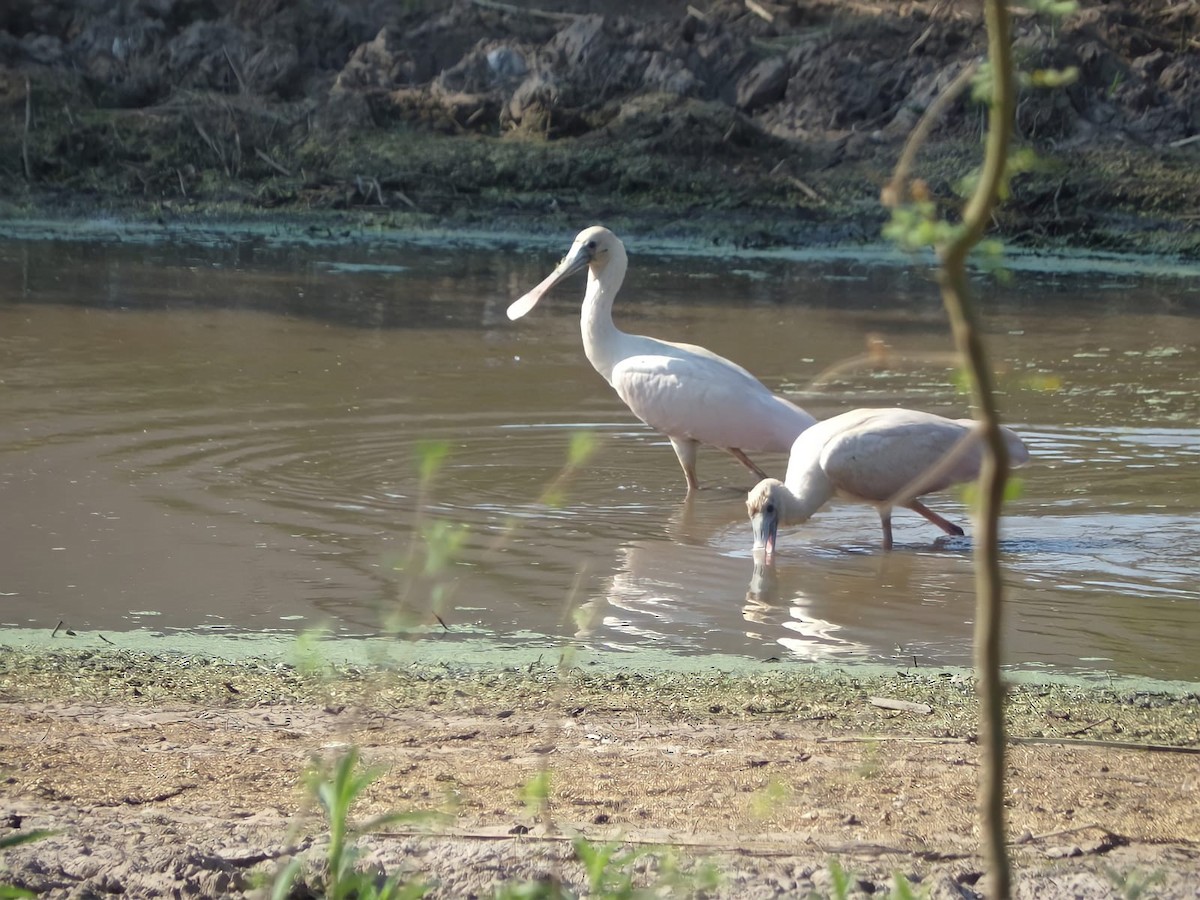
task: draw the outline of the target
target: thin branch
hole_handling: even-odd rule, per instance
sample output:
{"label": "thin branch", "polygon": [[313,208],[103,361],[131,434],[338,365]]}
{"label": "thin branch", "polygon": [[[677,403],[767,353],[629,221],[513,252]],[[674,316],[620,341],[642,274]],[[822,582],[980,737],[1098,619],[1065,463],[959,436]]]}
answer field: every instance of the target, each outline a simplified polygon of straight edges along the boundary
{"label": "thin branch", "polygon": [[774,14],[769,10],[755,0],[744,0],[744,4],[748,10],[769,23],[774,23]]}
{"label": "thin branch", "polygon": [[894,170],[892,178],[881,192],[881,200],[884,206],[891,208],[905,202],[909,175],[918,152],[928,139],[936,122],[967,86],[979,67],[979,61],[973,61],[959,74],[926,109],[907,141]]}
{"label": "thin branch", "polygon": [[1105,835],[1112,836],[1110,831],[1097,823],[1091,823],[1085,825],[1051,831],[1036,835],[1031,834],[1016,841],[1014,845],[1027,844],[1078,833],[1090,830],[1101,830]]}
{"label": "thin branch", "polygon": [[1112,721],[1112,717],[1105,717],[1090,722],[1080,727],[1065,733],[1065,736],[1072,737],[1086,732],[1099,725]]}
{"label": "thin branch", "polygon": [[851,735],[849,736],[835,736],[819,737],[815,739],[815,743],[859,743],[900,742],[908,744],[968,744],[974,742],[970,739],[965,737],[941,737],[937,738],[921,737],[914,737],[910,735]]}
{"label": "thin branch", "polygon": [[32,113],[32,96],[30,79],[27,75],[25,79],[26,95],[24,129],[22,137],[22,158],[25,176],[28,182],[32,183],[33,179],[32,169],[29,157],[28,139],[31,127]]}
{"label": "thin branch", "polygon": [[1009,455],[1000,427],[992,374],[983,340],[979,315],[970,298],[965,259],[988,225],[1004,179],[1015,111],[1015,82],[1011,51],[1011,25],[1006,0],[985,0],[985,14],[993,89],[984,162],[976,188],[965,209],[962,223],[949,242],[939,248],[941,289],[957,347],[966,361],[985,445],[979,480],[981,494],[975,548],[975,567],[977,606],[974,639],[977,688],[980,700],[980,742],[983,758],[980,798],[981,831],[990,879],[989,895],[1001,900],[1011,897],[1011,871],[1007,851],[1004,802],[1005,748],[1004,690],[1000,674],[1003,607],[1003,586],[999,555],[999,515],[1010,464]]}
{"label": "thin branch", "polygon": [[578,14],[548,11],[535,8],[527,8],[508,3],[500,2],[496,0],[470,0],[474,5],[483,8],[507,13],[515,15],[524,15],[536,18],[542,18],[554,21],[575,21],[584,17]]}
{"label": "thin branch", "polygon": [[194,126],[202,138],[214,152],[222,166],[227,176],[231,174],[223,152],[197,119],[193,118],[193,122]]}
{"label": "thin branch", "polygon": [[1010,739],[1010,743],[1028,745],[1041,745],[1097,747],[1103,748],[1190,755],[1200,755],[1200,747],[1189,747],[1098,739],[1038,737],[1015,737]]}
{"label": "thin branch", "polygon": [[246,85],[240,72],[234,62],[226,46],[222,44],[222,50],[229,66],[232,71],[239,86],[239,92],[244,94],[247,93]]}
{"label": "thin branch", "polygon": [[287,177],[291,177],[292,173],[286,168],[277,162],[261,149],[256,147],[254,152],[258,157],[272,168],[281,174]]}
{"label": "thin branch", "polygon": [[821,205],[825,205],[826,201],[822,195],[812,187],[802,180],[794,176],[787,176],[786,180],[801,191],[813,201]]}

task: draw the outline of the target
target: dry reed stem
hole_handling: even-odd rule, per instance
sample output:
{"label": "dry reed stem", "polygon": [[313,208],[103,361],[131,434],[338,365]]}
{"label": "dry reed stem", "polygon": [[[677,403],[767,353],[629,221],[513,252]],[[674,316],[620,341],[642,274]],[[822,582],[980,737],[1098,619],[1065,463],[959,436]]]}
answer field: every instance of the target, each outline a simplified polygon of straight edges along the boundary
{"label": "dry reed stem", "polygon": [[32,169],[29,157],[28,139],[31,127],[32,111],[31,81],[27,75],[25,79],[26,96],[24,128],[22,138],[22,159],[25,176],[28,183],[33,181]]}

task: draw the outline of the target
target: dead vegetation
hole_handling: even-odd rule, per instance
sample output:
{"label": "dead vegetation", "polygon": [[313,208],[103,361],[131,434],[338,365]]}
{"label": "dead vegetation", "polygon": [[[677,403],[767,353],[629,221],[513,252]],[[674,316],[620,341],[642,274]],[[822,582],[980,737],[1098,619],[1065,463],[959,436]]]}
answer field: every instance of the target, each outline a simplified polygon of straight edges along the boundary
{"label": "dead vegetation", "polygon": [[[71,4],[19,0],[0,17],[0,201],[9,214],[123,212],[130,215],[189,216],[220,210],[306,212],[350,209],[404,224],[476,224],[564,229],[601,218],[619,228],[714,236],[747,244],[876,237],[882,217],[875,200],[906,133],[943,86],[983,51],[983,26],[976,5],[964,3],[737,2],[644,4],[563,0],[538,6],[461,0],[452,4],[214,2],[119,3],[87,13]],[[1194,251],[1197,233],[1187,185],[1196,186],[1200,85],[1194,4],[1095,4],[1059,28],[1029,15],[1017,17],[1016,49],[1023,71],[1077,66],[1082,77],[1065,91],[1022,90],[1017,112],[1019,138],[1039,151],[1040,164],[1017,179],[1015,194],[998,220],[1005,232],[1029,243],[1066,241],[1129,249],[1130,244]],[[938,192],[969,173],[982,110],[965,99],[945,111],[926,159]]]}

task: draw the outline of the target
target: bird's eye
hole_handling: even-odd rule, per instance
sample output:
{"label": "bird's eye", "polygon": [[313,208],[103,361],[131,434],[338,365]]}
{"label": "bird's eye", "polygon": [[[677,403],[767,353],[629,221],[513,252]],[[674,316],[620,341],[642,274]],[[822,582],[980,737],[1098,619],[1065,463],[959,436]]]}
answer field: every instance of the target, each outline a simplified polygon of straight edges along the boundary
{"label": "bird's eye", "polygon": [[595,250],[597,245],[595,240],[590,240],[585,246],[590,250]]}
{"label": "bird's eye", "polygon": [[765,512],[772,515],[775,511],[775,506],[772,502],[765,505]]}

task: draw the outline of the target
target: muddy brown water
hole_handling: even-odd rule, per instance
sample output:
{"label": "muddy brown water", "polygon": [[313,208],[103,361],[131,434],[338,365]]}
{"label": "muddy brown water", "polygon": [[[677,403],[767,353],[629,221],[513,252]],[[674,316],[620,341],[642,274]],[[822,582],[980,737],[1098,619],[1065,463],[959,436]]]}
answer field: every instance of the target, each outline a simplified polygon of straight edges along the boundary
{"label": "muddy brown water", "polygon": [[[752,659],[951,666],[969,665],[973,602],[970,538],[946,539],[913,514],[897,513],[896,552],[881,553],[874,511],[839,503],[782,536],[774,569],[755,569],[742,500],[751,477],[721,452],[701,451],[699,478],[712,488],[685,502],[682,477],[666,440],[635,421],[582,356],[577,318],[583,278],[560,287],[524,321],[508,323],[504,307],[549,271],[564,246],[284,245],[259,240],[144,244],[30,240],[0,244],[0,625],[19,628],[248,634],[325,628],[342,636],[376,635],[390,627],[553,652],[567,637],[616,654],[650,647],[672,654],[731,654]],[[1200,681],[1200,366],[1200,273],[1124,264],[1040,260],[1004,288],[982,287],[1007,420],[1025,436],[1035,458],[1003,520],[1008,596],[1006,659],[1017,668]],[[739,258],[649,252],[631,243],[631,272],[615,312],[624,329],[703,344],[736,360],[822,417],[853,406],[903,404],[962,416],[942,308],[927,273],[857,251],[846,255]],[[830,369],[861,354],[873,334],[889,344],[885,367]],[[932,505],[967,525],[963,497],[946,493]],[[591,436],[592,455],[571,471],[567,461],[579,433]],[[758,463],[781,477],[787,460],[765,455]],[[437,471],[423,484],[421,460]]]}

